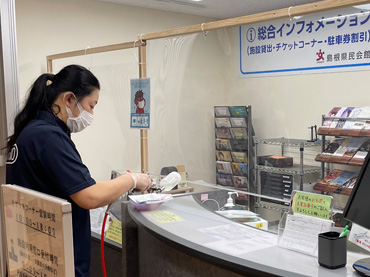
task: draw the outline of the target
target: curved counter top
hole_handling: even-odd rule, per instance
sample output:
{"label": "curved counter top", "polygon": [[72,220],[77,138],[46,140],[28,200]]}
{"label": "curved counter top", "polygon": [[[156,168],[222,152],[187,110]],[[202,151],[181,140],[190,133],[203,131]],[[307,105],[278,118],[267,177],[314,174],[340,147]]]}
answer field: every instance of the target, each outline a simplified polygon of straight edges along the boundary
{"label": "curved counter top", "polygon": [[192,195],[175,196],[174,199],[164,204],[156,211],[139,212],[130,204],[126,202],[128,214],[138,226],[166,244],[178,250],[205,261],[241,275],[250,274],[256,276],[323,276],[327,277],[334,276],[358,276],[352,268],[353,262],[367,256],[351,252],[347,252],[347,266],[336,270],[330,270],[318,265],[317,258],[286,249],[277,246],[277,235],[266,231],[257,229],[232,221],[206,209],[197,202]]}

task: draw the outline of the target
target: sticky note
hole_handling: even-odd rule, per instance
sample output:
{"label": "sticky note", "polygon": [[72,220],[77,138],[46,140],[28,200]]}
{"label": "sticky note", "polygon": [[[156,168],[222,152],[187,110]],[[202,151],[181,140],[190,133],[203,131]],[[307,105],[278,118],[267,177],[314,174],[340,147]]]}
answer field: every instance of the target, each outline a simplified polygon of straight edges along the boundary
{"label": "sticky note", "polygon": [[157,222],[162,223],[166,223],[183,221],[183,219],[174,213],[170,211],[166,210],[159,210],[151,212],[150,211],[149,215],[154,218]]}
{"label": "sticky note", "polygon": [[110,224],[105,237],[109,239],[122,245],[122,233],[121,222],[118,220],[113,220]]}

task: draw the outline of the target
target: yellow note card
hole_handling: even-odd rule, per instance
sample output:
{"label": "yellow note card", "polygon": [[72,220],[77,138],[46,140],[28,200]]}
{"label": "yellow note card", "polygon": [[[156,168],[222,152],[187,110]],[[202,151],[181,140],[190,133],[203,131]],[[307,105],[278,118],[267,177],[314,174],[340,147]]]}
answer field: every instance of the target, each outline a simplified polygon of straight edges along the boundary
{"label": "yellow note card", "polygon": [[149,215],[154,218],[157,222],[162,223],[176,222],[183,221],[183,219],[174,213],[170,211],[166,210],[159,210],[151,212],[150,211]]}
{"label": "yellow note card", "polygon": [[294,195],[292,208],[293,212],[324,219],[330,219],[332,197],[330,196],[303,192],[299,191]]}
{"label": "yellow note card", "polygon": [[113,220],[110,224],[105,237],[109,239],[122,245],[122,235],[121,222],[118,220]]}

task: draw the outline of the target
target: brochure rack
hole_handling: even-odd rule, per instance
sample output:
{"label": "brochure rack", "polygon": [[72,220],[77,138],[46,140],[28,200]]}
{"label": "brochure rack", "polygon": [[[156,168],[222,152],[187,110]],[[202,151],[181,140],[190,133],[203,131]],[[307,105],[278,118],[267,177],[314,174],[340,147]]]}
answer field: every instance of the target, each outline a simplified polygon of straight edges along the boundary
{"label": "brochure rack", "polygon": [[253,135],[252,116],[251,106],[214,106],[215,124],[216,168],[216,184],[242,190],[246,190],[252,192],[256,192],[254,185],[255,178],[254,173],[254,156],[255,156]]}
{"label": "brochure rack", "polygon": [[[316,156],[315,160],[321,163],[322,172],[321,181],[314,186],[314,189],[327,193],[333,193],[333,196],[340,194],[347,197],[339,204],[335,204],[336,207],[342,209],[354,186],[357,175],[358,167],[362,165],[366,157],[370,143],[370,118],[366,117],[333,117],[322,115],[322,127],[319,128],[318,135],[321,135],[322,147],[321,153]],[[354,166],[353,172],[340,169],[334,169],[330,171],[330,164],[336,164]],[[330,143],[327,140],[327,136],[333,137]],[[335,124],[328,124],[331,120]]]}
{"label": "brochure rack", "polygon": [[[317,134],[322,136],[322,152],[324,152],[328,146],[326,143],[326,136],[345,137],[368,137],[370,141],[370,129],[365,128],[357,129],[354,128],[350,129],[336,128],[320,127]],[[349,155],[338,156],[326,155],[322,153],[315,158],[316,161],[320,161],[322,164],[322,178],[325,178],[325,174],[329,173],[329,168],[327,167],[325,172],[325,163],[333,163],[340,164],[357,166],[361,166],[365,158],[361,159],[354,158],[354,156],[347,156]],[[323,115],[322,118],[323,125],[326,120],[343,120],[363,123],[364,124],[370,121],[370,118],[352,118],[332,117],[328,117]]]}

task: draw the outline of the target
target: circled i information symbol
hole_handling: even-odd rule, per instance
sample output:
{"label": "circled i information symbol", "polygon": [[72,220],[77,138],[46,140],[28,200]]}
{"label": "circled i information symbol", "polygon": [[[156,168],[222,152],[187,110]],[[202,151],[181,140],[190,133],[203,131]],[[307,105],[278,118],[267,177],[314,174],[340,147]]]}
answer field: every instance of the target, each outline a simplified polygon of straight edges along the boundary
{"label": "circled i information symbol", "polygon": [[251,42],[253,42],[255,40],[256,36],[256,32],[254,28],[252,27],[248,29],[247,32],[246,36],[248,41]]}

